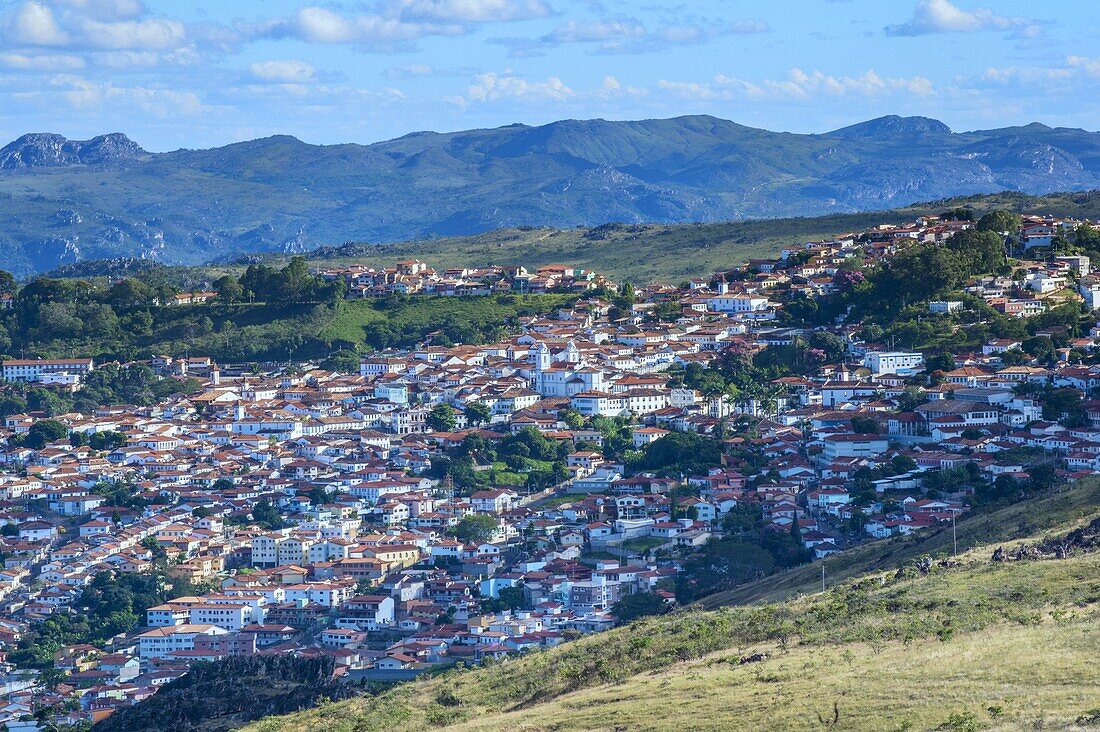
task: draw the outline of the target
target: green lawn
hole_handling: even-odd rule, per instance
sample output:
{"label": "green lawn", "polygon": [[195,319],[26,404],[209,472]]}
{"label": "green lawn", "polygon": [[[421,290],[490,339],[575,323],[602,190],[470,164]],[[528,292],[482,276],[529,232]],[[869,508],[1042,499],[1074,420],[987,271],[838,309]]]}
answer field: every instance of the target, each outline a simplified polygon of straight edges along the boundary
{"label": "green lawn", "polygon": [[654,548],[668,543],[670,539],[655,537],[641,537],[628,540],[622,543],[622,547],[630,551],[638,553],[644,553]]}

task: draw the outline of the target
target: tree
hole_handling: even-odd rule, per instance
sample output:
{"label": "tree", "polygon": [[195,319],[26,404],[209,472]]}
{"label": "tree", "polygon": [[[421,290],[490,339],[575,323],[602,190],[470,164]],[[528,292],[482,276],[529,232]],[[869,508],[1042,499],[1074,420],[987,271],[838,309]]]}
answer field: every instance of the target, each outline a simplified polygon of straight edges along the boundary
{"label": "tree", "polygon": [[941,219],[949,221],[974,221],[974,215],[973,209],[968,207],[957,207],[939,214]]}
{"label": "tree", "polygon": [[900,454],[893,457],[891,461],[891,467],[895,474],[901,474],[909,472],[917,468],[917,463],[912,457]]}
{"label": "tree", "polygon": [[853,431],[858,434],[874,434],[878,432],[878,423],[871,417],[864,415],[857,415],[852,417],[850,421]]}
{"label": "tree", "polygon": [[461,542],[479,544],[490,540],[498,527],[497,519],[487,514],[469,514],[461,519],[455,527],[453,531],[454,536]]}
{"label": "tree", "polygon": [[621,625],[643,617],[663,614],[670,608],[663,597],[655,593],[635,593],[624,596],[612,606],[611,613]]}
{"label": "tree", "polygon": [[114,307],[121,309],[128,309],[148,305],[154,300],[154,291],[150,286],[134,278],[126,278],[114,284],[107,294],[107,302]]}
{"label": "tree", "polygon": [[1043,418],[1052,421],[1062,420],[1067,427],[1077,427],[1087,423],[1087,415],[1082,405],[1082,400],[1080,392],[1071,388],[1055,389],[1044,396],[1042,410]]}
{"label": "tree", "polygon": [[40,449],[49,443],[61,441],[67,437],[69,433],[68,427],[54,420],[40,420],[30,427],[24,440],[25,445],[34,449]]}
{"label": "tree", "polygon": [[454,430],[456,425],[456,413],[454,408],[447,404],[441,403],[432,408],[426,420],[429,427],[433,430],[439,432],[449,432]]}
{"label": "tree", "polygon": [[17,291],[17,282],[14,276],[9,272],[5,270],[0,270],[0,293],[13,294]]}
{"label": "tree", "polygon": [[1004,241],[1000,235],[991,231],[965,230],[953,234],[947,241],[948,248],[959,254],[960,260],[967,268],[971,275],[997,272],[1004,267],[1006,260]]}
{"label": "tree", "polygon": [[253,507],[251,512],[253,520],[267,530],[277,530],[283,528],[284,524],[281,514],[275,506],[265,499],[256,503]]}
{"label": "tree", "polygon": [[276,291],[282,300],[294,303],[308,301],[314,296],[318,281],[311,275],[306,258],[296,255],[278,274]]}
{"label": "tree", "polygon": [[1096,250],[1100,249],[1100,231],[1088,224],[1081,223],[1075,230],[1075,240],[1078,246],[1092,250]]}
{"label": "tree", "polygon": [[465,408],[465,413],[469,423],[475,425],[482,425],[490,422],[492,414],[490,407],[483,403],[474,401],[466,403]]}
{"label": "tree", "polygon": [[565,409],[559,415],[562,421],[571,429],[578,429],[582,427],[584,422],[583,416],[577,411],[573,409]]}
{"label": "tree", "polygon": [[985,214],[977,221],[976,228],[978,232],[993,232],[1003,234],[1014,234],[1020,230],[1022,222],[1020,215],[1001,209],[996,209]]}
{"label": "tree", "polygon": [[214,282],[214,288],[218,295],[219,300],[225,303],[230,304],[240,301],[244,295],[244,289],[239,280],[231,275],[225,275]]}
{"label": "tree", "polygon": [[686,603],[707,595],[733,588],[741,584],[767,575],[773,572],[776,566],[775,558],[759,545],[735,539],[711,540],[702,550],[685,561],[683,569],[676,577],[676,595],[679,602]]}
{"label": "tree", "polygon": [[647,445],[641,464],[642,469],[658,471],[666,475],[691,475],[706,474],[709,469],[718,466],[722,460],[718,441],[692,432],[672,432]]}
{"label": "tree", "polygon": [[763,512],[759,503],[741,503],[734,506],[721,517],[721,524],[723,529],[733,535],[740,535],[757,534],[764,526]]}
{"label": "tree", "polygon": [[937,371],[952,371],[955,367],[955,362],[953,356],[949,353],[944,352],[930,356],[926,360],[925,365],[927,373],[933,373]]}
{"label": "tree", "polygon": [[360,357],[356,352],[349,350],[341,350],[331,355],[321,364],[323,368],[333,371],[346,374],[355,374],[359,372],[360,368]]}

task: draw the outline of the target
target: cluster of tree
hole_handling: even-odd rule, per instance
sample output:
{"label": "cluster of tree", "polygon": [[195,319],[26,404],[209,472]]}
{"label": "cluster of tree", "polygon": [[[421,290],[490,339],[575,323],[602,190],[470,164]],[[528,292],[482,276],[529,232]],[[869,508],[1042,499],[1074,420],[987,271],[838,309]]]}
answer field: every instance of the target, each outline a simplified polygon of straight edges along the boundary
{"label": "cluster of tree", "polygon": [[456,487],[467,493],[499,485],[498,463],[503,463],[507,469],[522,476],[522,487],[530,491],[541,490],[566,480],[568,476],[565,459],[573,448],[572,443],[552,440],[533,428],[525,428],[496,442],[476,433],[468,435],[460,445],[450,450],[445,457],[434,459],[430,473],[434,477],[450,476]]}
{"label": "cluster of tree", "polygon": [[995,232],[970,229],[953,234],[944,245],[921,243],[909,246],[889,259],[869,277],[867,283],[847,293],[863,296],[864,304],[878,308],[889,307],[890,313],[911,303],[926,301],[939,293],[957,289],[972,276],[985,273],[1009,274],[1004,238]]}
{"label": "cluster of tree", "polygon": [[929,496],[938,497],[946,493],[957,491],[962,487],[968,486],[974,488],[974,504],[985,504],[1008,498],[1020,498],[1030,494],[1044,493],[1059,484],[1060,479],[1054,467],[1048,462],[1036,462],[1045,458],[1041,454],[1027,456],[1023,462],[1033,462],[1027,467],[1028,476],[1027,480],[1020,480],[1008,475],[1002,475],[990,482],[982,477],[978,468],[974,463],[968,463],[962,467],[926,472],[922,477],[922,484]]}
{"label": "cluster of tree", "polygon": [[481,609],[483,613],[515,612],[521,610],[531,609],[531,603],[523,586],[518,585],[500,589],[497,598],[483,598],[480,603]]}
{"label": "cluster of tree", "polygon": [[742,504],[731,510],[722,520],[728,534],[720,539],[713,539],[685,560],[682,571],[676,577],[675,591],[678,602],[688,603],[708,595],[731,589],[739,585],[768,575],[778,570],[806,563],[812,559],[812,553],[802,545],[796,523],[789,532],[765,525],[760,505]]}
{"label": "cluster of tree", "polygon": [[639,458],[631,463],[632,467],[670,477],[704,475],[711,469],[721,464],[721,445],[717,440],[692,432],[672,432],[648,444]]}
{"label": "cluster of tree", "polygon": [[[179,353],[191,347],[227,360],[240,360],[256,354],[287,354],[297,338],[299,349],[304,341],[302,333],[312,330],[301,323],[282,328],[284,320],[302,319],[303,303],[335,303],[343,298],[344,282],[328,283],[310,274],[304,258],[296,258],[279,270],[256,264],[240,280],[228,274],[216,282],[219,303],[176,307],[173,302],[180,289],[165,281],[150,283],[131,276],[110,284],[101,280],[38,277],[20,288],[9,273],[0,271],[0,293],[13,293],[13,307],[0,311],[0,354],[28,354],[46,357],[70,354],[74,346],[83,352],[126,362],[161,351]],[[240,308],[232,304],[249,298],[266,304],[243,325],[238,325]]]}
{"label": "cluster of tree", "polygon": [[163,686],[157,694],[139,704],[122,708],[95,726],[105,732],[119,732],[131,730],[170,729],[188,732],[231,729],[266,716],[283,715],[309,708],[324,702],[339,700],[364,691],[361,684],[344,683],[334,677],[335,665],[333,658],[324,656],[308,657],[288,654],[231,657],[217,662],[194,664],[187,674]]}
{"label": "cluster of tree", "polygon": [[824,363],[838,346],[830,334],[815,333],[808,339],[798,339],[789,346],[771,346],[753,356],[735,347],[724,350],[708,368],[693,362],[681,371],[670,371],[670,384],[682,385],[697,391],[708,400],[725,398],[734,402],[755,402],[760,410],[766,414],[772,414],[785,391],[781,385],[773,383],[775,379],[792,374],[795,367],[809,367],[810,362]]}
{"label": "cluster of tree", "polygon": [[625,624],[644,617],[660,615],[669,611],[670,607],[666,599],[657,593],[647,592],[642,592],[625,595],[613,605],[610,612],[620,624]]}
{"label": "cluster of tree", "polygon": [[478,344],[497,341],[516,331],[516,317],[540,314],[548,304],[565,302],[560,296],[520,296],[512,294],[501,294],[496,296],[463,298],[454,297],[430,298],[396,295],[374,301],[370,305],[386,317],[366,323],[363,327],[364,342],[373,349],[411,348],[429,339],[434,345],[449,346],[457,343]]}
{"label": "cluster of tree", "polygon": [[498,520],[489,514],[470,514],[465,516],[456,524],[451,533],[458,540],[465,543],[479,544],[490,541],[499,526]]}
{"label": "cluster of tree", "polygon": [[784,375],[797,374],[804,375],[813,372],[823,364],[837,362],[843,356],[845,349],[844,343],[839,336],[827,331],[814,331],[804,338],[794,338],[789,345],[770,345],[752,358],[752,366],[767,373],[778,373]]}
{"label": "cluster of tree", "polygon": [[833,278],[838,292],[827,298],[812,298],[801,295],[791,297],[784,307],[785,318],[794,323],[822,325],[848,313],[868,321],[883,324],[895,322],[902,313],[912,306],[926,314],[919,306],[937,296],[957,290],[971,277],[981,274],[1009,275],[1006,238],[1019,230],[1019,216],[1005,211],[994,211],[984,215],[973,228],[955,233],[943,244],[924,242],[909,245],[877,266],[861,271],[855,262],[841,267]]}
{"label": "cluster of tree", "polygon": [[90,414],[99,406],[110,404],[132,404],[146,407],[177,393],[187,394],[197,392],[201,387],[201,381],[189,378],[159,377],[147,366],[141,363],[122,366],[111,363],[95,369],[87,375],[79,390],[72,393],[19,383],[4,384],[0,391],[0,417],[32,411],[40,411],[51,417],[70,412]]}
{"label": "cluster of tree", "polygon": [[49,669],[53,666],[55,652],[64,646],[83,643],[101,646],[117,634],[129,632],[143,622],[147,608],[166,602],[171,597],[188,594],[193,588],[186,582],[176,582],[171,590],[163,572],[158,570],[150,574],[99,572],[74,604],[72,613],[54,613],[25,634],[9,657],[10,661],[23,668]]}
{"label": "cluster of tree", "polygon": [[293,257],[285,267],[277,269],[260,264],[250,265],[239,279],[231,275],[226,275],[215,281],[214,286],[219,298],[226,303],[234,303],[246,299],[253,301],[270,301],[286,303],[336,302],[343,299],[347,290],[345,281],[341,278],[327,281],[312,274],[305,257]]}
{"label": "cluster of tree", "polygon": [[890,462],[875,468],[864,467],[857,470],[852,479],[852,483],[849,489],[853,504],[859,506],[867,506],[874,502],[877,498],[874,482],[883,479],[906,473],[916,469],[917,465],[913,458],[903,455],[896,455]]}

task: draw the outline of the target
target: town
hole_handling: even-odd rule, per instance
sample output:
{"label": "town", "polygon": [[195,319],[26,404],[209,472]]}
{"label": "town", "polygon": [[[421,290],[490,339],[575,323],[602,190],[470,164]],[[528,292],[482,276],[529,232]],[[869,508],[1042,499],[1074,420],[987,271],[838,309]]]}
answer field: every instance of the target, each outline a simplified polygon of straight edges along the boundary
{"label": "town", "polygon": [[[853,545],[964,522],[968,512],[1100,472],[1099,277],[1092,275],[1087,251],[1100,237],[1089,221],[955,211],[815,241],[676,285],[617,283],[595,272],[564,266],[433,269],[426,261],[319,268],[314,274],[348,299],[423,297],[485,298],[552,292],[570,296],[548,313],[518,317],[503,339],[481,344],[424,342],[357,356],[357,371],[316,364],[223,364],[199,354],[112,364],[81,358],[4,360],[0,460],[0,642],[8,702],[0,712],[9,729],[92,723],[150,696],[200,662],[262,653],[328,657],[346,680],[399,681],[454,663],[476,664],[543,649],[748,582],[784,567],[823,560]],[[56,407],[98,378],[126,379],[139,369],[166,385],[148,404],[102,404],[84,413]],[[174,295],[165,307],[201,307],[225,294],[211,288]],[[21,294],[13,288],[0,302],[17,308]]]}

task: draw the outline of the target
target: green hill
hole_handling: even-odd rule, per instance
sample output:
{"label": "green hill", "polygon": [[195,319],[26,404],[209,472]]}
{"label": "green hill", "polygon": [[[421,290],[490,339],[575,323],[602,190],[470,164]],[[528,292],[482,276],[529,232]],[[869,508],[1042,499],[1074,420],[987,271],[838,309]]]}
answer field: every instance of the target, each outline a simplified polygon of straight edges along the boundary
{"label": "green hill", "polygon": [[[1098,482],[1091,479],[1056,495],[992,512],[971,528],[977,541],[1065,539],[1070,531],[1086,526],[1069,558],[992,562],[990,543],[961,554],[956,562],[928,563],[923,570],[911,560],[919,552],[945,550],[942,537],[914,547],[904,541],[884,542],[879,549],[893,552],[893,562],[875,554],[846,556],[853,578],[819,593],[772,604],[684,610],[583,639],[552,650],[472,670],[454,670],[370,696],[326,704],[294,715],[266,719],[246,727],[253,732],[408,730],[600,730],[843,729],[870,730],[1085,729],[1100,723],[1100,667],[1094,662],[1100,646],[1095,627],[1100,611],[1100,535]],[[752,654],[767,654],[761,662],[742,662]],[[757,587],[757,598],[772,591]]]}
{"label": "green hill", "polygon": [[[470,236],[423,239],[383,245],[353,244],[319,249],[307,255],[314,267],[366,262],[382,267],[403,259],[420,258],[436,268],[520,264],[530,267],[548,264],[565,264],[597,271],[617,280],[626,279],[640,283],[662,281],[672,284],[732,267],[754,258],[774,257],[784,247],[848,232],[859,232],[882,223],[907,223],[922,215],[936,214],[958,207],[972,207],[977,215],[996,208],[1025,213],[1100,219],[1100,191],[1032,196],[1012,192],[938,200],[890,210],[820,216],[688,224],[608,224],[590,228],[505,228]],[[273,254],[263,259],[272,263],[285,263],[287,256]]]}

